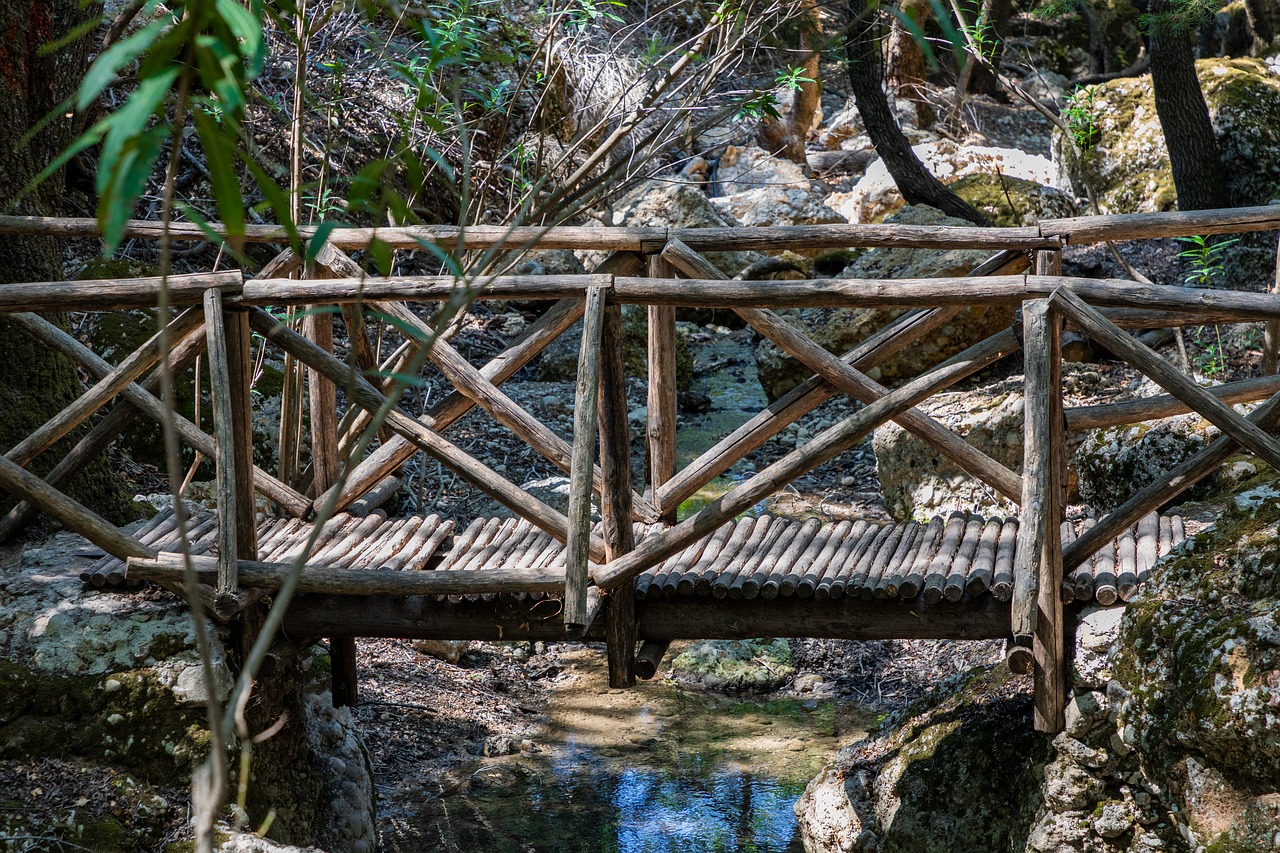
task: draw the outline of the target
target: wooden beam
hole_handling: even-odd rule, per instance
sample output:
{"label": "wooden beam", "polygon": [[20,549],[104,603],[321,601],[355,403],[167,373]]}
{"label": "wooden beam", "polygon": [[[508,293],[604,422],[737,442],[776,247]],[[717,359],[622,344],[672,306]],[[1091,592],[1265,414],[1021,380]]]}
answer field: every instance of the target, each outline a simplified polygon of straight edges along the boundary
{"label": "wooden beam", "polygon": [[[1144,516],[1173,500],[1226,462],[1239,451],[1239,444],[1229,436],[1221,435],[1196,454],[1139,491],[1117,508],[1099,520],[1095,526],[1084,532],[1064,550],[1064,567],[1068,572],[1088,561],[1090,555],[1113,540]],[[1280,394],[1275,394],[1249,416],[1248,420],[1262,430],[1273,430],[1280,425]]]}
{"label": "wooden beam", "polygon": [[[503,392],[447,342],[437,339],[431,343],[428,356],[446,378],[469,399],[564,472],[570,473],[574,451],[572,447]],[[384,306],[387,313],[428,340],[433,337],[431,330],[404,305],[394,303]],[[638,495],[633,497],[637,520],[648,522],[657,521],[657,511]],[[597,466],[592,473],[593,490],[599,493],[603,477]]]}
{"label": "wooden beam", "polygon": [[564,618],[566,636],[579,639],[587,629],[587,598],[589,573],[588,544],[591,530],[592,474],[594,467],[594,446],[598,440],[599,417],[597,404],[599,393],[601,336],[604,323],[606,291],[602,288],[588,290],[579,355],[574,411],[574,426],[568,514],[569,534],[566,551]]}
{"label": "wooden beam", "polygon": [[[813,376],[798,385],[710,448],[655,491],[655,502],[661,512],[670,513],[699,489],[760,446],[783,429],[838,393],[838,389],[818,376]],[[843,361],[866,372],[901,351],[923,336],[941,327],[962,310],[956,306],[938,309],[922,309],[909,312],[890,323],[842,356]],[[1002,252],[970,271],[972,276],[1016,273],[1028,268],[1026,253]]]}
{"label": "wooden beam", "polygon": [[[81,471],[87,463],[102,453],[142,411],[127,401],[118,404],[81,439],[44,477],[45,482],[56,489],[60,487]],[[205,347],[204,327],[201,323],[185,339],[176,342],[171,358],[171,370],[176,375],[182,373],[192,365]],[[0,543],[7,542],[35,517],[39,509],[29,502],[19,501],[0,521]],[[140,386],[147,394],[160,394],[161,369],[157,367]]]}
{"label": "wooden beam", "polygon": [[[604,481],[601,500],[601,510],[608,560],[616,563],[635,549],[631,507],[632,488],[631,458],[621,308],[611,304],[604,311],[600,358],[600,391],[598,395],[600,458]],[[634,577],[618,579],[611,587],[606,618],[607,651],[610,686],[614,688],[632,687],[635,683],[634,660],[637,640],[635,609]]]}
{"label": "wooden beam", "polygon": [[[866,640],[881,639],[995,639],[1009,635],[1009,607],[987,595],[977,599],[928,605],[918,599],[907,602],[890,599],[864,601],[855,596],[821,601],[793,598],[737,600],[696,597],[636,601],[637,635],[640,641],[662,643],[684,639],[743,639],[765,636]],[[308,595],[292,601],[282,627],[291,637],[334,635],[428,639],[517,640],[556,640],[564,638],[561,616],[534,602],[517,602],[505,597],[492,601],[445,603],[419,597]],[[596,622],[586,639],[603,640],[605,627]]]}
{"label": "wooden beam", "polygon": [[[513,569],[499,565],[479,570],[449,571],[402,571],[377,568],[355,569],[338,569],[316,565],[305,565],[300,574],[296,592],[353,596],[467,595],[507,593],[562,593],[565,578],[559,569]],[[163,552],[144,558],[127,558],[126,577],[149,581],[182,580],[182,555],[175,553]],[[279,590],[292,570],[292,564],[239,560],[237,572],[240,585],[250,589]],[[210,585],[218,580],[218,558],[209,556],[193,556],[192,561],[200,583]],[[327,636],[345,636],[343,631],[326,632]]]}
{"label": "wooden beam", "polygon": [[1076,295],[1068,291],[1060,291],[1050,299],[1051,305],[1078,324],[1087,334],[1114,354],[1126,360],[1236,441],[1259,456],[1276,470],[1280,470],[1280,442],[1230,408],[1162,358],[1155,352],[1111,324]]}
{"label": "wooden beam", "polygon": [[[387,398],[347,365],[280,323],[273,317],[260,309],[251,309],[250,322],[254,330],[309,367],[320,371],[336,384],[343,385],[351,402],[371,412],[385,412],[386,424],[417,447],[449,467],[470,483],[559,540],[566,541],[568,521],[565,516],[521,489],[420,422],[392,407],[387,409]],[[594,560],[604,562],[604,541],[592,536],[591,553]]]}
{"label": "wooden beam", "polygon": [[1013,620],[1016,640],[1023,639],[1027,588],[1034,577],[1035,613],[1032,635],[1034,694],[1034,724],[1038,731],[1056,733],[1062,730],[1066,696],[1063,638],[1062,549],[1059,529],[1062,518],[1062,497],[1065,478],[1061,455],[1065,440],[1061,410],[1061,319],[1046,301],[1031,302],[1024,310],[1026,382],[1024,477],[1031,514],[1022,520],[1015,580]]}
{"label": "wooden beam", "polygon": [[[111,372],[112,366],[73,337],[37,315],[28,313],[9,315],[12,321],[82,366],[91,374],[100,378]],[[311,506],[306,498],[268,474],[255,468],[252,475],[256,489],[279,504],[293,516],[301,518],[309,514]],[[123,398],[149,417],[162,424],[170,414],[161,400],[135,383],[128,386],[120,393]],[[211,459],[215,454],[214,439],[178,413],[172,413],[175,427],[181,439]],[[247,418],[250,411],[246,408],[241,417]]]}
{"label": "wooden beam", "polygon": [[17,497],[30,502],[72,531],[84,537],[113,556],[123,559],[139,556],[153,556],[156,552],[133,537],[124,533],[97,514],[55,489],[33,474],[5,458],[0,457],[0,487]]}
{"label": "wooden beam", "polygon": [[1144,239],[1275,230],[1280,228],[1280,208],[1274,205],[1241,208],[1074,217],[1044,220],[1039,223],[1039,231],[1046,236],[1057,237],[1070,245]]}
{"label": "wooden beam", "polygon": [[[653,492],[675,476],[678,465],[676,433],[678,415],[677,394],[677,365],[676,310],[669,306],[647,306],[647,360],[648,376],[646,454],[648,481]],[[648,275],[657,278],[675,279],[675,270],[663,256],[650,256]],[[675,511],[663,513],[663,520],[670,525],[676,523]]]}
{"label": "wooden beam", "polygon": [[[553,305],[505,350],[480,369],[481,374],[496,385],[502,384],[539,354],[547,345],[581,318],[583,307],[582,299],[565,299]],[[418,449],[398,436],[380,447],[350,472],[336,507],[342,509],[408,460]],[[436,431],[442,431],[465,415],[475,404],[461,392],[455,391],[447,395],[417,420]],[[640,268],[641,258],[631,253],[615,253],[606,258],[595,270],[600,274],[635,272]],[[329,497],[327,493],[316,498],[316,507],[323,506]]]}
{"label": "wooden beam", "polygon": [[[1160,395],[1111,404],[1067,408],[1065,414],[1068,432],[1078,432],[1157,420],[1187,414],[1194,409],[1172,395]],[[1207,392],[1225,404],[1240,404],[1264,399],[1280,391],[1280,376],[1266,375],[1260,377],[1204,388]]]}
{"label": "wooden beam", "polygon": [[214,594],[218,609],[224,617],[233,613],[238,599],[237,562],[240,555],[237,539],[236,509],[237,501],[235,466],[236,449],[231,377],[228,362],[227,330],[220,293],[214,289],[206,292],[204,306],[213,411],[215,446],[215,478],[219,521],[217,543],[219,549],[217,582]]}
{"label": "wooden beam", "polygon": [[[92,387],[52,418],[12,447],[5,455],[9,460],[25,467],[37,456],[54,444],[136,380],[159,361],[161,356],[159,345],[161,336],[158,331],[140,347],[122,360],[120,364],[96,382]],[[202,323],[200,310],[190,309],[169,321],[169,333],[173,341],[180,342]]]}
{"label": "wooden beam", "polygon": [[[166,281],[161,277],[142,278],[6,284],[0,286],[0,313],[15,312],[107,311],[134,308],[153,308],[157,306],[159,294]],[[171,306],[199,306],[204,290],[215,288],[228,292],[238,290],[244,281],[239,270],[167,277]]]}
{"label": "wooden beam", "polygon": [[[736,309],[736,313],[761,334],[831,384],[864,403],[869,403],[889,393],[888,389],[826,350],[798,331],[775,313],[766,309]],[[895,418],[901,426],[944,455],[969,474],[986,483],[1011,501],[1022,501],[1022,482],[1019,476],[919,410],[913,409]],[[719,273],[712,264],[680,242],[672,241],[664,251],[664,256],[683,272],[690,275]]]}
{"label": "wooden beam", "polygon": [[668,531],[649,537],[632,552],[602,568],[595,578],[598,585],[608,588],[630,579],[718,527],[799,476],[834,458],[864,438],[876,427],[927,398],[1017,350],[1021,346],[1012,331],[1006,330],[966,350],[831,427]]}

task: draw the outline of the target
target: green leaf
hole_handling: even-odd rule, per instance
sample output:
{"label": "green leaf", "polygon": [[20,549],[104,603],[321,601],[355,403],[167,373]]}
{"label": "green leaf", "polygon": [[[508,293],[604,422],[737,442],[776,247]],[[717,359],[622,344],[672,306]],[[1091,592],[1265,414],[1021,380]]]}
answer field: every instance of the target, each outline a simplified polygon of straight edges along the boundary
{"label": "green leaf", "polygon": [[104,191],[100,195],[98,217],[107,253],[114,252],[122,240],[125,226],[132,214],[137,200],[145,189],[169,132],[167,127],[160,126],[132,136],[124,141],[117,154]]}
{"label": "green leaf", "polygon": [[390,276],[393,268],[393,251],[391,245],[382,240],[375,237],[369,245],[369,251],[380,274],[384,277]]}
{"label": "green leaf", "polygon": [[319,224],[315,230],[313,235],[308,241],[305,257],[305,261],[307,264],[314,262],[318,254],[326,242],[330,233],[334,230],[338,223],[331,221],[326,221]]}
{"label": "green leaf", "polygon": [[290,212],[291,208],[288,196],[247,151],[236,149],[248,169],[257,186],[264,196],[275,220],[285,228],[289,237],[290,247],[295,253],[301,254],[299,233]]}
{"label": "green leaf", "polygon": [[120,70],[145,52],[165,29],[166,23],[162,20],[156,20],[121,41],[117,42],[97,57],[88,70],[84,79],[77,92],[75,104],[77,111],[83,111],[96,100],[101,93],[116,80]]}
{"label": "green leaf", "polygon": [[190,112],[205,155],[213,193],[219,216],[226,229],[226,239],[237,252],[242,248],[245,231],[244,202],[241,192],[239,179],[235,165],[235,138],[228,127],[219,124],[208,112],[197,107]]}
{"label": "green leaf", "polygon": [[239,52],[245,61],[245,76],[251,79],[260,73],[265,62],[266,46],[259,15],[249,11],[237,0],[216,0],[215,8],[222,18],[233,35],[239,42]]}

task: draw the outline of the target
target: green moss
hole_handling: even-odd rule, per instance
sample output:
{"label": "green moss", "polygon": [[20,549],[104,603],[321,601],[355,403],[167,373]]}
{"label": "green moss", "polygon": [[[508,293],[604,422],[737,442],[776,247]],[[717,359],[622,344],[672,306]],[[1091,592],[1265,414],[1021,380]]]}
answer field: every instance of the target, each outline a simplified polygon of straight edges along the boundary
{"label": "green moss", "polygon": [[[108,676],[55,676],[34,672],[10,661],[0,662],[0,757],[23,759],[44,756],[78,756],[98,760],[127,770],[154,784],[183,784],[210,745],[203,709],[178,706],[172,693],[150,673],[136,672],[115,673]],[[106,680],[115,682],[108,693]]]}
{"label": "green moss", "polygon": [[963,177],[950,185],[951,189],[985,215],[998,227],[1014,227],[1033,224],[1040,219],[1052,216],[1064,217],[1076,214],[1075,206],[1061,193],[1028,180],[1002,175],[975,174]]}

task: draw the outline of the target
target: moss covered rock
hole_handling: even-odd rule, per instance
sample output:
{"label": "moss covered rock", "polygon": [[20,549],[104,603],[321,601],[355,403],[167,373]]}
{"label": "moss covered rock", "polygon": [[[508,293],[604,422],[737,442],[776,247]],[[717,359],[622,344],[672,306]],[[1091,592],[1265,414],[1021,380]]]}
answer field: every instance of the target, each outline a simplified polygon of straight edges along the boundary
{"label": "moss covered rock", "polygon": [[677,678],[682,684],[699,686],[709,690],[733,692],[766,692],[780,688],[789,682],[796,673],[789,643],[782,639],[761,639],[757,640],[707,640],[692,644],[673,659],[672,668]]}
{"label": "moss covered rock", "polygon": [[1050,755],[1049,738],[1032,730],[1030,697],[1024,686],[1001,666],[974,670],[943,685],[931,696],[887,720],[876,735],[842,750],[824,772],[811,781],[794,808],[807,852],[861,851],[881,853],[1022,850],[1042,797],[1037,775]]}
{"label": "moss covered rock", "polygon": [[[1172,210],[1177,202],[1166,147],[1155,107],[1150,75],[1114,80],[1095,87],[1091,107],[1086,107],[1096,128],[1096,145],[1078,159],[1070,154],[1061,135],[1054,140],[1054,159],[1077,193],[1084,196],[1086,182],[1094,188],[1102,213],[1121,213]],[[1260,59],[1201,59],[1196,67],[1217,137],[1230,196],[1237,205],[1261,205],[1280,195],[1280,81]]]}
{"label": "moss covered rock", "polygon": [[1118,719],[1122,740],[1140,752],[1149,776],[1166,781],[1166,798],[1174,804],[1184,833],[1196,844],[1219,850],[1271,849],[1257,844],[1280,834],[1280,712],[1280,539],[1280,488],[1264,485],[1235,497],[1214,527],[1189,541],[1155,566],[1142,599],[1131,604],[1125,616],[1113,666],[1114,675],[1125,696]]}
{"label": "moss covered rock", "polygon": [[983,174],[967,175],[954,182],[949,188],[985,215],[998,227],[1034,226],[1040,219],[1069,217],[1078,214],[1077,204],[1069,195],[1061,190],[1025,179],[997,174]]}

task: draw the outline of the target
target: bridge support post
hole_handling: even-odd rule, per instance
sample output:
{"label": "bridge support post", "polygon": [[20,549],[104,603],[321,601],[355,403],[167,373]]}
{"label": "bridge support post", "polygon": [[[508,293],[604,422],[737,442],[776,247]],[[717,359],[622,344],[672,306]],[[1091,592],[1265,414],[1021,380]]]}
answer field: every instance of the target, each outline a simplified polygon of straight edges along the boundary
{"label": "bridge support post", "polygon": [[[1066,694],[1064,647],[1064,615],[1061,590],[1063,575],[1061,528],[1066,477],[1065,433],[1061,383],[1061,341],[1063,325],[1061,315],[1051,309],[1047,300],[1036,300],[1024,304],[1025,408],[1024,487],[1023,517],[1012,619],[1015,641],[1024,640],[1029,631],[1034,689],[1034,723],[1037,730],[1056,734],[1063,729]],[[1036,260],[1038,274],[1060,273],[1060,254],[1041,252]]]}
{"label": "bridge support post", "polygon": [[[655,496],[658,489],[675,475],[677,467],[676,442],[677,399],[676,358],[676,309],[671,306],[648,306],[648,391],[646,456],[650,494]],[[672,265],[660,255],[651,255],[648,262],[648,273],[650,277],[667,279],[674,278],[675,271]],[[664,514],[663,521],[669,524],[676,523],[676,511]]]}
{"label": "bridge support post", "polygon": [[[623,358],[621,309],[616,303],[606,307],[601,338],[599,405],[600,461],[603,482],[601,506],[608,561],[613,561],[634,549],[634,534],[631,516],[631,499],[632,491],[627,399]],[[635,685],[634,659],[638,636],[635,603],[635,582],[633,578],[610,590],[606,619],[609,679],[610,687],[623,688]]]}

